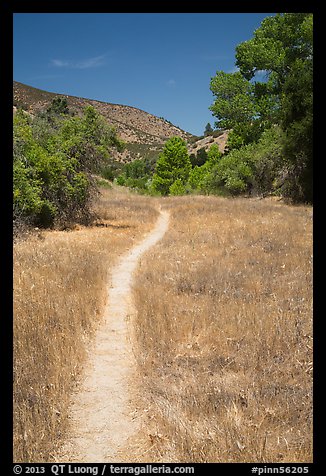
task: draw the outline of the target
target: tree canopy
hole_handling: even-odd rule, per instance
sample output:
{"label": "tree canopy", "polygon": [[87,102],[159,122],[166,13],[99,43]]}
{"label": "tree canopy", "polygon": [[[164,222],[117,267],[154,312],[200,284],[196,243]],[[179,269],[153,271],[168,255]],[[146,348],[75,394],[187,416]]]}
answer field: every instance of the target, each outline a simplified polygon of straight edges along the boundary
{"label": "tree canopy", "polygon": [[210,109],[216,117],[218,126],[232,129],[230,145],[236,148],[259,140],[263,131],[278,124],[284,133],[282,141],[284,158],[287,162],[287,179],[291,182],[287,192],[296,199],[312,200],[312,158],[313,92],[312,88],[313,68],[313,17],[311,13],[283,13],[264,19],[261,25],[254,33],[253,38],[236,46],[236,65],[240,70],[234,73],[217,72],[215,77],[211,79],[211,90],[216,98]]}
{"label": "tree canopy", "polygon": [[79,219],[85,220],[89,215],[89,204],[95,189],[91,176],[93,172],[98,172],[109,157],[109,150],[113,147],[121,148],[123,144],[117,137],[115,129],[107,124],[104,118],[90,105],[85,108],[82,116],[69,116],[65,102],[59,102],[55,99],[47,111],[33,117],[20,110],[14,116],[14,152],[13,156],[14,214],[14,220],[45,227],[53,225],[56,221],[67,222]]}
{"label": "tree canopy", "polygon": [[207,123],[206,127],[205,125],[204,136],[210,135],[213,131],[213,129],[210,123]]}

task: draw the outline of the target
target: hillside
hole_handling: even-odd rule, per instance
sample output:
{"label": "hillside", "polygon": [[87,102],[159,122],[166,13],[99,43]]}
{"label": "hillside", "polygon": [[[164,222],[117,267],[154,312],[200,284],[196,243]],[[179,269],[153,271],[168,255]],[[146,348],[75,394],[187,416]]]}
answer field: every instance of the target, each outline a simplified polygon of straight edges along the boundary
{"label": "hillside", "polygon": [[200,137],[195,141],[188,145],[188,150],[189,154],[196,154],[200,149],[204,149],[207,152],[212,145],[214,144],[218,145],[220,151],[223,153],[225,149],[228,137],[229,131],[225,130],[217,134],[216,135],[216,130],[213,135],[209,135],[202,137]]}
{"label": "hillside", "polygon": [[[127,143],[126,150],[122,153],[115,152],[115,159],[125,162],[133,160],[137,158],[148,156],[148,157],[157,155],[161,150],[166,140],[173,136],[179,136],[187,141],[193,136],[163,119],[134,107],[124,105],[108,103],[95,100],[59,94],[67,99],[69,110],[77,114],[87,105],[92,105],[107,119],[109,123],[115,126],[119,135]],[[58,94],[42,90],[14,81],[13,86],[13,103],[15,107],[20,107],[32,114],[48,107],[51,102]]]}

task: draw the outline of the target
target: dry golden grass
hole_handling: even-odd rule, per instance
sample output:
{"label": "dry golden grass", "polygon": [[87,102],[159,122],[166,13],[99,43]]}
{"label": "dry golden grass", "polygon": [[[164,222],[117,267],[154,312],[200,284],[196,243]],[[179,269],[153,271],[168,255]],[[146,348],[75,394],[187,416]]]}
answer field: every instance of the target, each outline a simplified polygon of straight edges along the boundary
{"label": "dry golden grass", "polygon": [[138,313],[135,319],[136,353],[141,377],[140,388],[143,395],[143,412],[147,416],[135,447],[139,446],[138,460],[157,462],[312,462],[312,207],[286,205],[267,200],[229,199],[214,197],[177,197],[165,200],[165,207],[171,211],[170,229],[165,238],[142,261],[134,289]]}
{"label": "dry golden grass", "polygon": [[98,324],[106,301],[109,272],[117,257],[136,242],[151,228],[157,216],[153,200],[147,197],[127,195],[115,190],[104,190],[94,208],[98,215],[97,226],[89,227],[76,227],[75,231],[65,232],[61,231],[41,232],[15,244],[14,251],[14,462],[38,462],[51,461],[51,457],[67,429],[68,422],[67,415],[69,397],[77,381],[87,350],[87,344]]}

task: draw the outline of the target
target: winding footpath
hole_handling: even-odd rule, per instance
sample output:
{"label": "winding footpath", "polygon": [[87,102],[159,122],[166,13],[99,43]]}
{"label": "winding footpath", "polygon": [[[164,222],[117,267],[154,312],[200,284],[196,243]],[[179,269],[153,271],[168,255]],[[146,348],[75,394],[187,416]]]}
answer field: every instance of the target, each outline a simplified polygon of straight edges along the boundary
{"label": "winding footpath", "polygon": [[[129,337],[128,323],[134,312],[131,289],[133,274],[141,256],[163,237],[168,228],[169,222],[169,216],[168,212],[160,210],[160,215],[152,232],[140,243],[123,256],[113,270],[108,291],[108,303],[103,320],[95,336],[94,345],[85,368],[82,382],[78,392],[74,395],[70,410],[71,432],[56,458],[56,462],[79,462],[84,463],[119,462],[119,453],[125,446],[129,437],[137,431],[139,423],[133,416],[133,411],[131,401],[131,393],[129,384],[135,364],[131,343]],[[133,462],[131,454],[129,462]]]}

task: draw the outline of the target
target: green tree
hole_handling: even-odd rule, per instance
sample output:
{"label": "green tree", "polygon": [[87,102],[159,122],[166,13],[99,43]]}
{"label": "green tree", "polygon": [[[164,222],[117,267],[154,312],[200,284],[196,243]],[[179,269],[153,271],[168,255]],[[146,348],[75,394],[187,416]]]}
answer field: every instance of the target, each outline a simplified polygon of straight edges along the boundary
{"label": "green tree", "polygon": [[207,158],[209,163],[212,165],[216,164],[221,158],[222,156],[222,154],[217,144],[212,144],[207,153]]}
{"label": "green tree", "polygon": [[226,192],[233,195],[245,192],[252,194],[256,194],[263,195],[271,193],[279,194],[284,192],[284,167],[285,161],[282,150],[283,138],[284,134],[279,126],[274,126],[263,132],[259,140],[255,143],[249,144],[238,149],[234,149],[225,155],[216,156],[215,160],[210,159],[205,163],[206,170],[206,174],[203,178],[201,188],[205,191],[216,193]]}
{"label": "green tree", "polygon": [[57,96],[52,101],[50,105],[47,109],[47,113],[50,114],[61,114],[65,115],[69,114],[69,110],[68,106],[67,99],[63,97]]}
{"label": "green tree", "polygon": [[115,127],[108,125],[104,117],[100,115],[93,106],[85,106],[82,117],[76,116],[67,118],[61,124],[57,134],[50,142],[49,145],[53,151],[60,150],[70,158],[77,158],[80,169],[90,173],[98,173],[109,162],[110,156],[110,149],[114,147],[121,151],[125,144],[118,138]]}
{"label": "green tree", "polygon": [[210,123],[207,123],[206,128],[205,126],[204,136],[210,135],[213,131],[213,129]]}
{"label": "green tree", "polygon": [[288,163],[287,191],[286,194],[291,197],[312,202],[313,198],[313,102],[312,91],[313,87],[312,83],[313,79],[312,63],[308,61],[297,60],[293,66],[291,72],[284,83],[282,105],[283,105],[281,125],[284,131],[283,151]]}
{"label": "green tree", "polygon": [[54,122],[48,121],[46,114],[33,118],[22,112],[18,112],[14,118],[14,161],[13,165],[14,173],[14,217],[18,219],[45,227],[50,226],[56,221],[66,222],[78,219],[86,220],[89,216],[90,211],[89,206],[91,198],[96,191],[95,184],[91,176],[91,172],[97,171],[99,165],[107,160],[110,148],[114,145],[120,145],[120,140],[116,137],[115,132],[93,108],[86,108],[82,117],[63,116]]}
{"label": "green tree", "polygon": [[152,174],[151,171],[151,167],[149,161],[144,159],[137,159],[129,163],[124,164],[120,175],[116,178],[116,182],[120,185],[124,185],[133,189],[136,189],[141,192],[147,192],[148,188],[149,181]]}
{"label": "green tree", "polygon": [[171,137],[166,143],[162,153],[161,153],[157,162],[155,171],[152,182],[152,188],[154,192],[157,192],[163,195],[168,195],[172,184],[178,179],[183,186],[186,183],[191,169],[191,164],[185,141],[179,137]]}
{"label": "green tree", "polygon": [[184,184],[181,179],[177,179],[169,188],[169,191],[170,195],[174,196],[178,196],[183,195],[186,193],[186,189]]}
{"label": "green tree", "polygon": [[[254,33],[253,38],[238,45],[236,49],[236,64],[239,69],[236,73],[229,74],[219,71],[211,81],[211,89],[216,99],[210,109],[217,118],[217,125],[234,130],[230,136],[229,149],[242,147],[243,145],[258,141],[262,133],[274,124],[279,124],[284,132],[283,152],[288,163],[284,172],[288,182],[288,195],[295,199],[312,200],[312,84],[313,68],[312,64],[313,54],[313,19],[311,13],[285,13],[266,18]],[[257,81],[263,73],[265,81]]]}
{"label": "green tree", "polygon": [[[241,149],[232,151],[231,153],[222,157],[218,163],[211,168],[205,181],[205,185],[210,192],[220,194],[226,192],[232,195],[237,195],[247,191],[251,188],[253,173],[250,156],[246,159],[243,154],[245,147]],[[252,147],[250,144],[246,148]]]}
{"label": "green tree", "polygon": [[218,71],[215,76],[211,81],[210,89],[217,98],[210,109],[217,119],[216,125],[218,128],[233,129],[235,133],[241,137],[243,143],[248,143],[256,139],[258,129],[257,125],[258,119],[258,111],[254,99],[254,86],[238,72],[232,73],[226,73],[223,71]]}
{"label": "green tree", "polygon": [[252,167],[253,172],[252,185],[252,192],[261,195],[272,193],[273,194],[280,194],[284,193],[283,185],[284,179],[284,173],[285,161],[283,151],[283,140],[284,134],[279,126],[274,126],[269,129],[265,130],[257,143],[249,149],[245,155]]}
{"label": "green tree", "polygon": [[208,150],[206,154],[206,159],[204,163],[199,166],[194,166],[190,173],[188,181],[189,186],[191,190],[201,193],[208,193],[210,188],[209,184],[211,171],[218,164],[222,157],[222,153],[221,153],[217,144],[213,144]]}
{"label": "green tree", "polygon": [[297,59],[304,60],[312,60],[313,48],[313,27],[312,14],[308,13],[282,13],[274,16],[265,18],[262,22],[261,26],[254,32],[253,38],[240,44],[236,48],[236,64],[240,69],[241,74],[248,80],[252,79],[258,71],[264,71],[268,76],[272,75],[271,79],[276,93],[278,94],[282,93],[284,83],[291,72],[291,67]]}
{"label": "green tree", "polygon": [[210,173],[211,169],[211,164],[207,161],[204,165],[200,166],[195,166],[191,171],[189,176],[188,183],[191,189],[191,190],[195,191],[199,193],[204,193],[208,192],[206,185],[207,183],[207,179]]}
{"label": "green tree", "polygon": [[190,156],[190,160],[192,165],[192,167],[199,166],[201,166],[206,162],[207,158],[207,153],[204,147],[197,150],[196,154],[192,153]]}
{"label": "green tree", "polygon": [[150,175],[150,167],[147,161],[143,159],[137,159],[133,161],[124,165],[123,170],[124,173],[127,179],[129,178],[134,179],[139,179],[144,178],[148,179]]}

